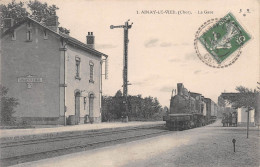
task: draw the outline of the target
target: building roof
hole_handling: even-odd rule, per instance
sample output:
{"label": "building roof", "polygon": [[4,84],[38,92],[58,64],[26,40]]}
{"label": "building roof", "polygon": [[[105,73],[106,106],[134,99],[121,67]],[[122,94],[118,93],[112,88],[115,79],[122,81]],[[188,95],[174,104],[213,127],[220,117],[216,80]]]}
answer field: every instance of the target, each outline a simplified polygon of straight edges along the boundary
{"label": "building roof", "polygon": [[235,93],[232,92],[228,93],[221,93],[221,97],[224,99],[226,99],[228,97],[234,97],[239,95],[241,93]]}
{"label": "building roof", "polygon": [[32,21],[45,28],[52,32],[58,36],[59,36],[67,41],[69,45],[70,44],[76,46],[88,52],[98,56],[103,56],[107,58],[109,56],[105,54],[94,49],[90,47],[78,40],[68,35],[61,33],[59,33],[51,29],[47,26],[29,17],[25,17],[27,18],[16,24],[4,32],[1,36],[2,39],[5,35],[6,35],[13,31],[15,29],[29,20]]}

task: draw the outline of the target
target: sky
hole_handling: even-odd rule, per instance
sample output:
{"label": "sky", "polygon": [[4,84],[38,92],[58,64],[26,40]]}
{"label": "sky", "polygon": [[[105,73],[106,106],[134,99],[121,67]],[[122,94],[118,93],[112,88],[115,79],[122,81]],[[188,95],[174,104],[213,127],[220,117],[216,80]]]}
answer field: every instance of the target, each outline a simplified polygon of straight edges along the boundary
{"label": "sky", "polygon": [[[50,4],[56,4],[59,8],[58,13],[60,25],[70,30],[70,35],[85,43],[87,32],[93,32],[95,36],[95,48],[109,56],[108,76],[108,80],[103,80],[103,95],[114,95],[118,89],[122,89],[123,77],[122,79],[123,59],[123,29],[110,29],[110,25],[122,25],[129,19],[133,23],[132,27],[129,31],[129,59],[128,66],[129,68],[128,79],[131,84],[128,89],[130,95],[135,95],[140,94],[144,97],[148,96],[157,97],[160,103],[164,106],[169,106],[172,89],[176,89],[177,83],[183,83],[186,88],[192,92],[197,92],[217,102],[217,99],[221,92],[234,92],[237,85],[242,85],[251,88],[256,88],[260,73],[259,44],[259,0],[212,0],[214,1],[200,0],[195,1],[189,0],[166,0],[160,1],[132,0],[115,1],[79,0],[39,0]],[[208,66],[201,61],[196,54],[193,42],[195,38],[195,34],[199,27],[206,21],[210,19],[223,17],[230,11],[246,31],[250,34],[252,38],[242,49],[242,54],[234,64],[222,69],[213,68]],[[168,10],[177,12],[182,10],[181,14],[152,14],[152,10]],[[7,3],[11,1],[2,0],[1,3]],[[248,8],[250,13],[243,14]],[[199,15],[199,10],[203,13]]]}

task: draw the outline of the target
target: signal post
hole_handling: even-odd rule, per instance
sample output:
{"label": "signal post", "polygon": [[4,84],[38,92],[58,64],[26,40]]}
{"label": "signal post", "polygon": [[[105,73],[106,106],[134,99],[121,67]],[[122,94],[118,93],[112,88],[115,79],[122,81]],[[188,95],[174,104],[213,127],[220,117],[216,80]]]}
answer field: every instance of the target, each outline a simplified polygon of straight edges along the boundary
{"label": "signal post", "polygon": [[129,115],[128,106],[128,97],[127,99],[128,93],[128,85],[130,85],[128,79],[128,45],[129,41],[128,36],[128,30],[131,29],[133,23],[129,24],[129,21],[131,20],[129,20],[125,22],[125,25],[121,25],[117,26],[111,25],[110,27],[111,29],[118,28],[124,28],[124,43],[123,66],[123,94],[125,107],[125,111],[122,116],[124,122],[128,122],[128,113]]}

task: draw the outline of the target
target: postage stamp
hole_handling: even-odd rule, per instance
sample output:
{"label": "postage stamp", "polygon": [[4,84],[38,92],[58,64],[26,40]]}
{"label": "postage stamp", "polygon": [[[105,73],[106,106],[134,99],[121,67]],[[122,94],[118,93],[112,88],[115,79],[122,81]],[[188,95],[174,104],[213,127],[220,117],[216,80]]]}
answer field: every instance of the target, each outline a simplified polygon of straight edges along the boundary
{"label": "postage stamp", "polygon": [[228,13],[226,16],[220,19],[217,18],[206,21],[198,30],[196,33],[195,38],[194,44],[196,52],[198,56],[203,62],[212,67],[217,68],[223,68],[228,66],[234,63],[237,59],[241,53],[241,49],[243,45],[251,39],[251,37],[243,28],[235,18],[232,13]]}

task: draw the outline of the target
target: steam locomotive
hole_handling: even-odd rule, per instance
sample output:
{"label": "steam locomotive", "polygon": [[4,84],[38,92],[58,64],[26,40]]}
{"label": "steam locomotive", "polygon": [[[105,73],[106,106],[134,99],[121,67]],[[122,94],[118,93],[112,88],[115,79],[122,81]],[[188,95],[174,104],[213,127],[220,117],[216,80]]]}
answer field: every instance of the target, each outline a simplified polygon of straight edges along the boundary
{"label": "steam locomotive", "polygon": [[166,127],[171,130],[183,130],[197,127],[204,126],[215,121],[217,117],[217,113],[218,107],[214,101],[213,101],[209,98],[205,98],[202,94],[188,91],[183,85],[182,83],[178,83],[177,86],[177,92],[178,93],[173,96],[173,92],[172,91],[172,96],[170,102],[170,110],[168,114],[162,118],[164,119],[162,120],[166,121]]}

